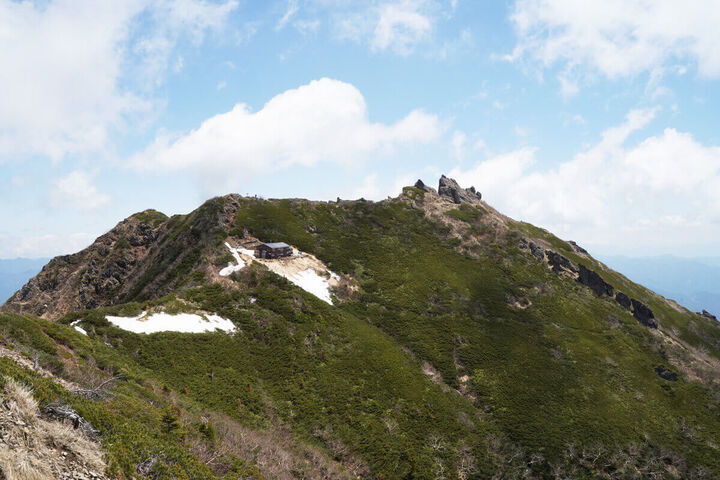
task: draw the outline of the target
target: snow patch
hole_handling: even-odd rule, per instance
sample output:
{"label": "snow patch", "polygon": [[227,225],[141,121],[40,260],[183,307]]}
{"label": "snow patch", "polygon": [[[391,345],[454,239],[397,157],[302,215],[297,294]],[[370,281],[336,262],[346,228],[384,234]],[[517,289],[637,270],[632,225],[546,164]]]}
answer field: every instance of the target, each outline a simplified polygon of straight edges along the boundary
{"label": "snow patch", "polygon": [[245,249],[240,249],[232,247],[229,243],[225,242],[225,246],[226,246],[233,256],[236,262],[234,265],[230,262],[227,267],[223,268],[219,273],[220,276],[228,276],[235,272],[240,270],[246,266],[245,262],[244,262],[240,256],[240,253],[244,253],[250,251]]}
{"label": "snow patch", "polygon": [[88,335],[86,331],[82,328],[78,326],[74,326],[74,329],[80,333],[86,336]]}
{"label": "snow patch", "polygon": [[186,333],[198,333],[211,332],[217,330],[228,332],[233,332],[236,328],[231,321],[214,314],[202,315],[186,313],[181,313],[173,315],[163,312],[149,314],[143,313],[135,317],[124,317],[106,316],[107,320],[119,328],[136,333],[144,333],[148,334],[153,333],[167,331]]}
{"label": "snow patch", "polygon": [[[330,295],[330,286],[326,277],[319,275],[314,269],[310,268],[293,274],[287,274],[283,272],[276,272],[296,285],[326,302],[332,305],[332,301]],[[338,278],[336,274],[330,273]],[[273,268],[269,265],[268,265],[271,269]]]}

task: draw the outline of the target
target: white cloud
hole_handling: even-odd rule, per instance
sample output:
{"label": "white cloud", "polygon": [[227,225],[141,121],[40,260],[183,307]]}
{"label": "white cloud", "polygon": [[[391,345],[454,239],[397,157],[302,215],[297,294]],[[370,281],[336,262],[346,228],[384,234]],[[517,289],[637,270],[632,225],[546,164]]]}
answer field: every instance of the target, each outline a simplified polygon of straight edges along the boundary
{"label": "white cloud", "polygon": [[35,236],[20,237],[15,235],[0,233],[0,258],[43,258],[72,253],[76,252],[88,246],[95,239],[96,235],[83,232],[63,235],[50,234]]}
{"label": "white cloud", "polygon": [[230,111],[207,119],[196,129],[184,135],[160,134],[150,147],[130,159],[130,165],[138,170],[153,171],[193,170],[205,182],[218,182],[214,190],[223,189],[224,182],[298,165],[311,166],[324,162],[347,165],[368,159],[371,155],[391,153],[399,147],[430,142],[438,138],[445,127],[437,117],[417,109],[393,124],[376,123],[369,121],[367,106],[361,93],[353,85],[332,79],[324,78],[276,96],[266,103],[262,109],[253,113],[246,104],[238,104]]}
{"label": "white cloud", "polygon": [[[374,51],[391,51],[399,55],[406,56],[412,53],[418,45],[429,42],[432,37],[435,26],[440,17],[451,18],[454,11],[452,3],[432,0],[400,0],[389,2],[375,2],[358,10],[341,10],[335,16],[335,26],[339,37],[369,44]],[[458,42],[465,44],[471,41],[470,31],[463,31]],[[443,48],[437,55],[443,56]]]}
{"label": "white cloud", "polygon": [[[106,144],[111,129],[121,126],[129,115],[146,112],[153,107],[145,84],[155,85],[168,69],[168,63],[178,39],[184,34],[197,44],[207,30],[219,28],[229,11],[236,7],[235,0],[218,4],[197,0],[130,0],[119,2],[101,2],[93,0],[58,0],[47,2],[19,2],[0,0],[0,91],[5,92],[0,98],[0,158],[11,155],[40,154],[59,159],[67,154],[101,150]],[[146,25],[145,29],[138,28],[138,24]],[[126,80],[139,79],[131,84]],[[142,22],[133,22],[142,16]]]}
{"label": "white cloud", "polygon": [[457,130],[453,132],[451,140],[451,144],[455,158],[460,159],[464,158],[465,153],[465,149],[467,141],[467,136],[463,131]]}
{"label": "white cloud", "polygon": [[655,110],[631,110],[623,124],[606,130],[598,143],[549,171],[536,171],[536,149],[524,148],[486,160],[467,170],[456,168],[451,174],[464,184],[472,184],[479,188],[486,200],[507,214],[545,227],[565,238],[573,238],[589,245],[609,249],[622,244],[627,251],[665,253],[681,248],[706,247],[720,239],[720,147],[702,145],[690,135],[671,128],[631,146],[626,145],[629,136],[645,127],[654,117]]}
{"label": "white cloud", "polygon": [[575,2],[564,0],[516,0],[511,19],[518,36],[518,43],[509,59],[514,60],[527,57],[537,60],[545,67],[560,63],[565,69],[559,77],[564,95],[572,95],[577,92],[577,76],[584,75],[578,70],[584,68],[590,73],[598,73],[613,79],[670,67],[680,75],[688,64],[695,64],[701,76],[716,78],[720,76],[720,51],[717,47],[717,26],[720,22],[720,4],[715,0],[694,0],[686,3],[673,0],[615,0]]}
{"label": "white cloud", "polygon": [[288,0],[286,10],[283,15],[278,21],[275,27],[275,30],[278,31],[282,30],[299,10],[298,0]]}
{"label": "white cloud", "polygon": [[63,209],[68,208],[87,211],[100,209],[108,204],[110,200],[110,196],[99,191],[93,183],[93,175],[87,172],[78,170],[72,172],[66,176],[56,180],[49,194],[49,206],[53,208],[58,208]]}

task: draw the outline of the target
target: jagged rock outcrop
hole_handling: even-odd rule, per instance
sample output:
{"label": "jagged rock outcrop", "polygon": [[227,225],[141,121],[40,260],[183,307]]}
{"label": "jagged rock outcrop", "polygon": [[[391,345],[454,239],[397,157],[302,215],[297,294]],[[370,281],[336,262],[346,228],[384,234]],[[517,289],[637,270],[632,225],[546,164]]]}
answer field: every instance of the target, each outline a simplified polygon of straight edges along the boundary
{"label": "jagged rock outcrop", "polygon": [[678,375],[675,371],[670,370],[663,366],[657,366],[653,368],[657,374],[662,378],[668,381],[674,382],[678,380]]}
{"label": "jagged rock outcrop", "polygon": [[718,321],[717,317],[714,315],[703,309],[700,313],[699,311],[698,314],[705,318],[710,319],[708,320]]}
{"label": "jagged rock outcrop", "polygon": [[529,247],[532,254],[535,257],[539,260],[542,261],[544,260],[545,256],[543,249],[539,246],[538,245],[531,241],[530,243],[529,241]]}
{"label": "jagged rock outcrop", "polygon": [[620,291],[617,291],[615,297],[617,303],[627,310],[630,311],[632,305],[630,297],[629,297],[624,293]]}
{"label": "jagged rock outcrop", "polygon": [[553,272],[558,273],[565,271],[576,273],[579,271],[574,265],[568,258],[558,253],[551,250],[546,250],[545,253],[547,257],[549,265],[552,267]]}
{"label": "jagged rock outcrop", "polygon": [[467,189],[462,188],[455,180],[442,175],[439,181],[438,195],[452,199],[455,204],[478,202],[482,198],[481,193],[476,191],[474,187],[471,187]]}
{"label": "jagged rock outcrop", "polygon": [[438,193],[435,189],[425,184],[424,183],[421,179],[418,179],[416,183],[415,182],[414,187],[419,189],[427,193],[431,193],[436,194]]}
{"label": "jagged rock outcrop", "polygon": [[186,280],[181,273],[208,261],[202,252],[212,249],[216,236],[224,236],[232,225],[239,203],[239,195],[229,195],[209,200],[193,213],[185,216],[176,216],[171,219],[156,211],[141,212],[124,220],[85,249],[75,254],[56,257],[47,264],[37,276],[32,279],[1,307],[0,312],[29,313],[51,320],[57,320],[67,313],[128,301],[140,296],[144,298],[158,298],[172,290],[178,282]]}
{"label": "jagged rock outcrop", "polygon": [[610,297],[614,297],[614,288],[608,283],[597,273],[581,264],[579,264],[579,271],[578,282],[589,287],[598,296],[606,295]]}
{"label": "jagged rock outcrop", "polygon": [[649,307],[638,300],[633,298],[631,301],[633,312],[634,317],[642,324],[651,328],[657,328],[658,324],[656,320],[653,312]]}

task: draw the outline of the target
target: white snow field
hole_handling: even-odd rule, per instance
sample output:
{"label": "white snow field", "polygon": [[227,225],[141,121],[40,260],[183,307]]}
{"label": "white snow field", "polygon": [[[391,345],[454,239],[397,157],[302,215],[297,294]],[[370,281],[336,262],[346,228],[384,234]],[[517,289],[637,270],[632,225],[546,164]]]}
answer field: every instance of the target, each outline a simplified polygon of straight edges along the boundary
{"label": "white snow field", "polygon": [[169,331],[185,333],[197,333],[212,332],[216,330],[221,330],[227,332],[232,332],[237,328],[231,321],[214,314],[210,314],[202,315],[186,313],[181,313],[173,315],[162,312],[149,314],[143,313],[135,317],[124,317],[106,316],[106,319],[113,324],[122,329],[136,333],[144,333],[149,334],[158,332]]}

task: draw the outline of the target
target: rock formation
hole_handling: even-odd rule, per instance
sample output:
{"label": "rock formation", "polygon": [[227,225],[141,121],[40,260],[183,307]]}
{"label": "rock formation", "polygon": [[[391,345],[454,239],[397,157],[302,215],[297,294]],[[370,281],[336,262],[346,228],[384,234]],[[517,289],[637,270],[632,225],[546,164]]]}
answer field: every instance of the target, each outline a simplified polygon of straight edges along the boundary
{"label": "rock formation", "polygon": [[529,247],[531,252],[538,260],[543,261],[545,257],[543,250],[543,249],[533,242],[529,242]]}
{"label": "rock formation", "polygon": [[431,193],[436,194],[438,193],[435,189],[425,184],[424,183],[421,179],[418,179],[416,183],[415,182],[414,187],[419,189],[427,193]]}
{"label": "rock formation", "polygon": [[718,321],[717,317],[714,315],[703,309],[702,312],[698,312],[698,314],[710,320],[717,321]]}
{"label": "rock formation", "polygon": [[654,318],[654,314],[650,308],[650,307],[635,299],[631,299],[631,303],[633,308],[633,314],[638,321],[642,324],[651,328],[657,328],[658,326],[657,322]]}
{"label": "rock formation", "polygon": [[589,287],[598,296],[606,295],[612,297],[614,296],[614,289],[611,285],[604,281],[600,275],[594,271],[587,268],[581,264],[579,266],[579,271],[578,282]]}
{"label": "rock formation", "polygon": [[551,250],[546,250],[545,253],[548,259],[548,262],[552,268],[553,272],[558,273],[565,271],[569,271],[575,273],[579,271],[572,263],[568,258],[558,253]]}
{"label": "rock formation", "polygon": [[439,181],[438,195],[444,196],[453,200],[455,204],[478,202],[481,198],[481,193],[476,191],[474,187],[467,189],[461,188],[455,180],[442,175]]}
{"label": "rock formation", "polygon": [[620,291],[617,291],[616,295],[615,296],[616,301],[624,308],[629,311],[631,310],[632,302],[631,304],[631,299],[627,295]]}
{"label": "rock formation", "polygon": [[588,254],[587,250],[586,250],[578,245],[575,241],[570,240],[568,242],[571,246],[575,252],[587,255]]}
{"label": "rock formation", "polygon": [[657,366],[653,368],[657,374],[662,378],[668,381],[674,382],[678,380],[678,374],[675,372],[670,370],[663,366]]}

